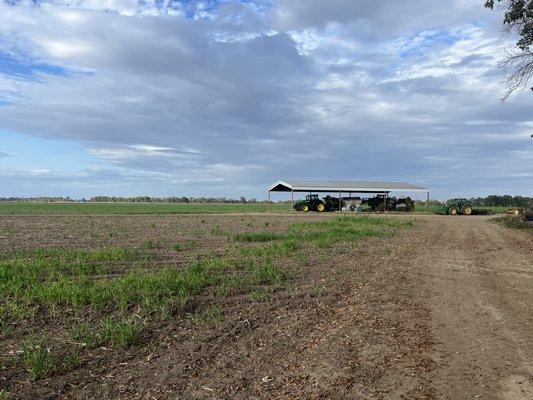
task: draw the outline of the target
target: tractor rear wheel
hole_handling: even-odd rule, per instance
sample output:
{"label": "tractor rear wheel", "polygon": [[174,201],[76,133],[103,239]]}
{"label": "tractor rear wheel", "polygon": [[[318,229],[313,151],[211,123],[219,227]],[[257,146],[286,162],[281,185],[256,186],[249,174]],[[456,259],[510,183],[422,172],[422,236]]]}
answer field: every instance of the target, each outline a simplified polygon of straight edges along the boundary
{"label": "tractor rear wheel", "polygon": [[465,215],[471,215],[472,213],[472,207],[469,205],[465,205],[462,210],[462,214]]}
{"label": "tractor rear wheel", "polygon": [[453,207],[451,209],[450,207],[449,214],[452,215],[457,215],[458,213],[457,208]]}
{"label": "tractor rear wheel", "polygon": [[317,211],[319,212],[323,212],[325,209],[325,205],[323,203],[319,203],[317,206]]}
{"label": "tractor rear wheel", "polygon": [[302,211],[304,212],[308,212],[309,210],[309,206],[306,204],[304,204],[301,208]]}

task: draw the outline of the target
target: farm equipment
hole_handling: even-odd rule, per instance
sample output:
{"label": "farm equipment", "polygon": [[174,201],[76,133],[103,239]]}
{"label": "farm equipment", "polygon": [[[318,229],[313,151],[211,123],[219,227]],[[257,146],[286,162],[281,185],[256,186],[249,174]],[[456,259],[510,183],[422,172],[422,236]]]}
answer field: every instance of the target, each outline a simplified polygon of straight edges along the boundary
{"label": "farm equipment", "polygon": [[[306,196],[305,200],[300,200],[295,202],[294,207],[295,211],[301,211],[306,212],[311,211],[326,212],[339,210],[339,199],[334,197],[326,196],[322,199],[321,199],[316,195],[311,194]],[[342,205],[344,207],[344,201]]]}
{"label": "farm equipment", "polygon": [[482,209],[474,209],[470,203],[466,199],[462,198],[452,199],[447,201],[446,204],[436,209],[435,212],[436,214],[449,215],[489,215],[492,213],[490,210]]}
{"label": "farm equipment", "polygon": [[414,203],[410,197],[401,197],[399,198],[382,195],[377,195],[377,196],[370,198],[362,200],[361,204],[369,206],[373,211],[384,211],[385,205],[387,211],[398,211],[409,212],[413,211],[415,207]]}

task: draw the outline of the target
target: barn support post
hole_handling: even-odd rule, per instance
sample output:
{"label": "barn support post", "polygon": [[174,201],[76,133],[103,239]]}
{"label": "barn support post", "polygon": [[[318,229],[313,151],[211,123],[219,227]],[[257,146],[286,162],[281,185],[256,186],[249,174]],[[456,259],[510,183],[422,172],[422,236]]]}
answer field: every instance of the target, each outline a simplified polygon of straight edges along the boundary
{"label": "barn support post", "polygon": [[339,207],[338,211],[341,211],[342,209],[342,202],[341,191],[339,191]]}
{"label": "barn support post", "polygon": [[291,190],[291,196],[292,210],[294,210],[294,190]]}
{"label": "barn support post", "polygon": [[271,193],[269,189],[268,194],[268,212],[272,211],[271,210]]}
{"label": "barn support post", "polygon": [[388,195],[385,191],[384,196],[384,203],[383,201],[384,209],[383,207],[384,213],[387,213],[387,197]]}
{"label": "barn support post", "polygon": [[427,195],[427,204],[426,202],[427,208],[428,213],[430,210],[430,203],[429,205],[430,198],[430,194],[428,190]]}

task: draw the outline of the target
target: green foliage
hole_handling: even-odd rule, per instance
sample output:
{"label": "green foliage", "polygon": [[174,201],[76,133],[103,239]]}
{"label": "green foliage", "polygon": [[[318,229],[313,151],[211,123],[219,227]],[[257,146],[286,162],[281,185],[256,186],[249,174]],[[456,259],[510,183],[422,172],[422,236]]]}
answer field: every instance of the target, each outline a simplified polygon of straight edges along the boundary
{"label": "green foliage", "polygon": [[222,229],[221,229],[220,225],[217,224],[211,228],[211,234],[214,235],[222,235],[223,233]]}
{"label": "green foliage", "polygon": [[143,243],[143,247],[146,249],[151,250],[158,248],[158,244],[152,240],[148,240]]}
{"label": "green foliage", "polygon": [[279,240],[283,239],[287,236],[283,233],[277,232],[262,231],[264,232],[247,232],[238,234],[234,236],[235,241],[248,242],[265,242]]}
{"label": "green foliage", "polygon": [[98,329],[92,329],[87,322],[80,325],[74,326],[69,330],[70,336],[74,342],[83,347],[92,348],[100,346],[106,343],[110,343],[119,347],[129,347],[138,343],[140,339],[140,335],[144,327],[141,323],[131,318],[114,319],[109,317],[102,320]]}
{"label": "green foliage", "polygon": [[254,285],[277,284],[282,283],[286,278],[285,274],[277,267],[270,261],[258,264],[253,264],[250,269],[252,277],[252,284]]}
{"label": "green foliage", "polygon": [[263,290],[259,289],[253,289],[250,293],[250,295],[251,299],[255,302],[262,302],[266,300],[268,298],[266,294]]}
{"label": "green foliage", "polygon": [[533,226],[524,221],[518,216],[514,216],[510,215],[512,216],[504,216],[496,218],[492,221],[494,221],[503,225],[509,228],[515,229],[519,229],[528,231],[533,232]]}
{"label": "green foliage", "polygon": [[[507,10],[504,16],[504,24],[515,28],[520,37],[517,43],[517,47],[524,52],[529,52],[530,48],[533,44],[533,4],[527,0],[506,0],[507,4]],[[502,0],[486,0],[485,7],[492,9],[494,8],[496,2],[502,2]]]}
{"label": "green foliage", "polygon": [[298,250],[299,247],[297,239],[293,237],[289,237],[291,238],[286,238],[281,244],[282,253],[288,255],[293,253]]}
{"label": "green foliage", "polygon": [[219,325],[223,320],[222,314],[220,306],[216,305],[203,310],[197,310],[193,313],[188,313],[187,318],[191,323],[201,325],[212,326]]}
{"label": "green foliage", "polygon": [[292,233],[294,238],[301,241],[309,241],[314,243],[320,248],[326,248],[340,242],[354,242],[364,237],[383,236],[390,234],[389,228],[405,228],[413,225],[413,221],[409,219],[388,218],[384,217],[354,216],[343,216],[332,219],[329,219],[318,222],[297,222],[293,224]]}
{"label": "green foliage", "polygon": [[0,389],[0,400],[12,400],[13,398],[13,396],[8,391],[4,389]]}
{"label": "green foliage", "polygon": [[116,346],[125,347],[129,347],[139,342],[142,326],[134,321],[129,319],[116,320],[112,318],[107,318],[102,321],[102,326],[98,334],[103,342],[109,342]]}
{"label": "green foliage", "polygon": [[48,376],[57,370],[59,365],[57,358],[51,353],[51,349],[45,346],[43,342],[34,339],[30,339],[23,343],[22,352],[22,358],[26,365],[32,379],[36,380]]}
{"label": "green foliage", "polygon": [[476,206],[493,207],[506,208],[513,207],[528,208],[528,207],[533,209],[533,198],[529,197],[522,196],[500,195],[490,195],[486,197],[482,197],[466,199],[473,205]]}
{"label": "green foliage", "polygon": [[[110,261],[128,260],[135,256],[144,258],[143,252],[125,249],[105,248],[92,251],[65,250],[59,249],[38,250],[33,253],[14,254],[7,259],[0,261],[0,294],[3,300],[0,304],[0,323],[4,326],[12,318],[16,320],[31,319],[40,310],[46,308],[55,313],[81,310],[88,307],[94,310],[115,310],[125,315],[136,306],[140,312],[147,314],[156,312],[167,315],[176,306],[183,305],[193,296],[210,287],[221,293],[252,290],[255,285],[277,284],[286,278],[272,261],[255,260],[242,257],[221,257],[210,255],[199,261],[194,262],[186,268],[168,267],[153,269],[147,267],[127,268],[120,274],[106,274]],[[72,339],[94,347],[99,342],[90,336],[88,326],[79,326],[71,332]],[[297,244],[287,238],[274,249],[294,250]],[[273,249],[261,254],[266,258],[272,258],[269,254]]]}
{"label": "green foliage", "polygon": [[[184,270],[171,267],[153,271],[148,269],[138,269],[132,270],[119,277],[114,278],[92,279],[93,272],[100,276],[102,266],[98,265],[93,268],[73,268],[68,258],[49,257],[49,253],[43,258],[39,251],[33,258],[18,258],[0,261],[0,294],[6,300],[0,306],[0,310],[11,315],[27,316],[32,308],[39,305],[63,305],[78,309],[84,306],[89,306],[98,309],[110,304],[118,305],[123,311],[137,303],[147,308],[159,304],[169,297],[177,297],[181,303],[186,302],[192,293],[197,293],[210,282],[206,275],[205,264],[197,263]],[[111,252],[112,258],[117,254]]]}
{"label": "green foliage", "polygon": [[91,348],[96,347],[101,343],[96,332],[91,329],[88,323],[82,323],[84,324],[76,325],[72,326],[69,331],[70,336],[73,341],[81,346]]}
{"label": "green foliage", "polygon": [[[524,87],[533,75],[533,2],[530,0],[505,0],[507,10],[505,14],[503,23],[506,27],[507,33],[517,34],[518,38],[516,45],[517,51],[509,53],[506,60],[500,65],[503,67],[512,69],[507,80],[508,90],[504,97],[506,98],[516,90]],[[486,0],[485,7],[492,9],[496,3],[502,2],[502,0]]]}
{"label": "green foliage", "polygon": [[322,297],[326,294],[327,290],[327,289],[325,286],[321,285],[316,285],[314,288],[314,292],[317,297]]}

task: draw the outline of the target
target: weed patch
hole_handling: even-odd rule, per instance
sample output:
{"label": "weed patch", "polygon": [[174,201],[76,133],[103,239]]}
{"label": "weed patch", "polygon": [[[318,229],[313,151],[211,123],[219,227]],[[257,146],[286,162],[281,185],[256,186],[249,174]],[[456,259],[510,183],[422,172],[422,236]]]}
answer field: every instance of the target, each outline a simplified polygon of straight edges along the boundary
{"label": "weed patch", "polygon": [[267,295],[263,290],[259,289],[253,289],[250,293],[250,298],[255,302],[262,302],[268,299]]}
{"label": "weed patch", "polygon": [[125,347],[129,347],[138,343],[140,339],[140,334],[142,330],[142,326],[131,319],[116,320],[112,318],[107,318],[102,321],[102,327],[98,334],[103,342],[109,342],[116,346]]}
{"label": "weed patch", "polygon": [[264,231],[266,232],[251,232],[241,233],[234,236],[235,241],[248,242],[266,242],[280,240],[284,239],[287,235],[285,233],[275,232],[270,232]]}
{"label": "weed patch", "polygon": [[201,311],[197,310],[193,313],[187,314],[187,320],[194,324],[213,326],[219,325],[223,319],[221,310],[220,306],[216,305]]}
{"label": "weed patch", "polygon": [[504,216],[500,217],[497,217],[492,220],[508,228],[525,230],[528,231],[533,232],[533,225],[531,225],[516,216]]}
{"label": "weed patch", "polygon": [[4,389],[0,389],[0,400],[12,400],[13,398],[13,396],[9,392]]}
{"label": "weed patch", "polygon": [[57,358],[52,354],[51,349],[45,346],[42,342],[31,339],[24,342],[22,349],[22,358],[26,365],[31,378],[35,380],[48,376],[57,370],[59,366]]}

